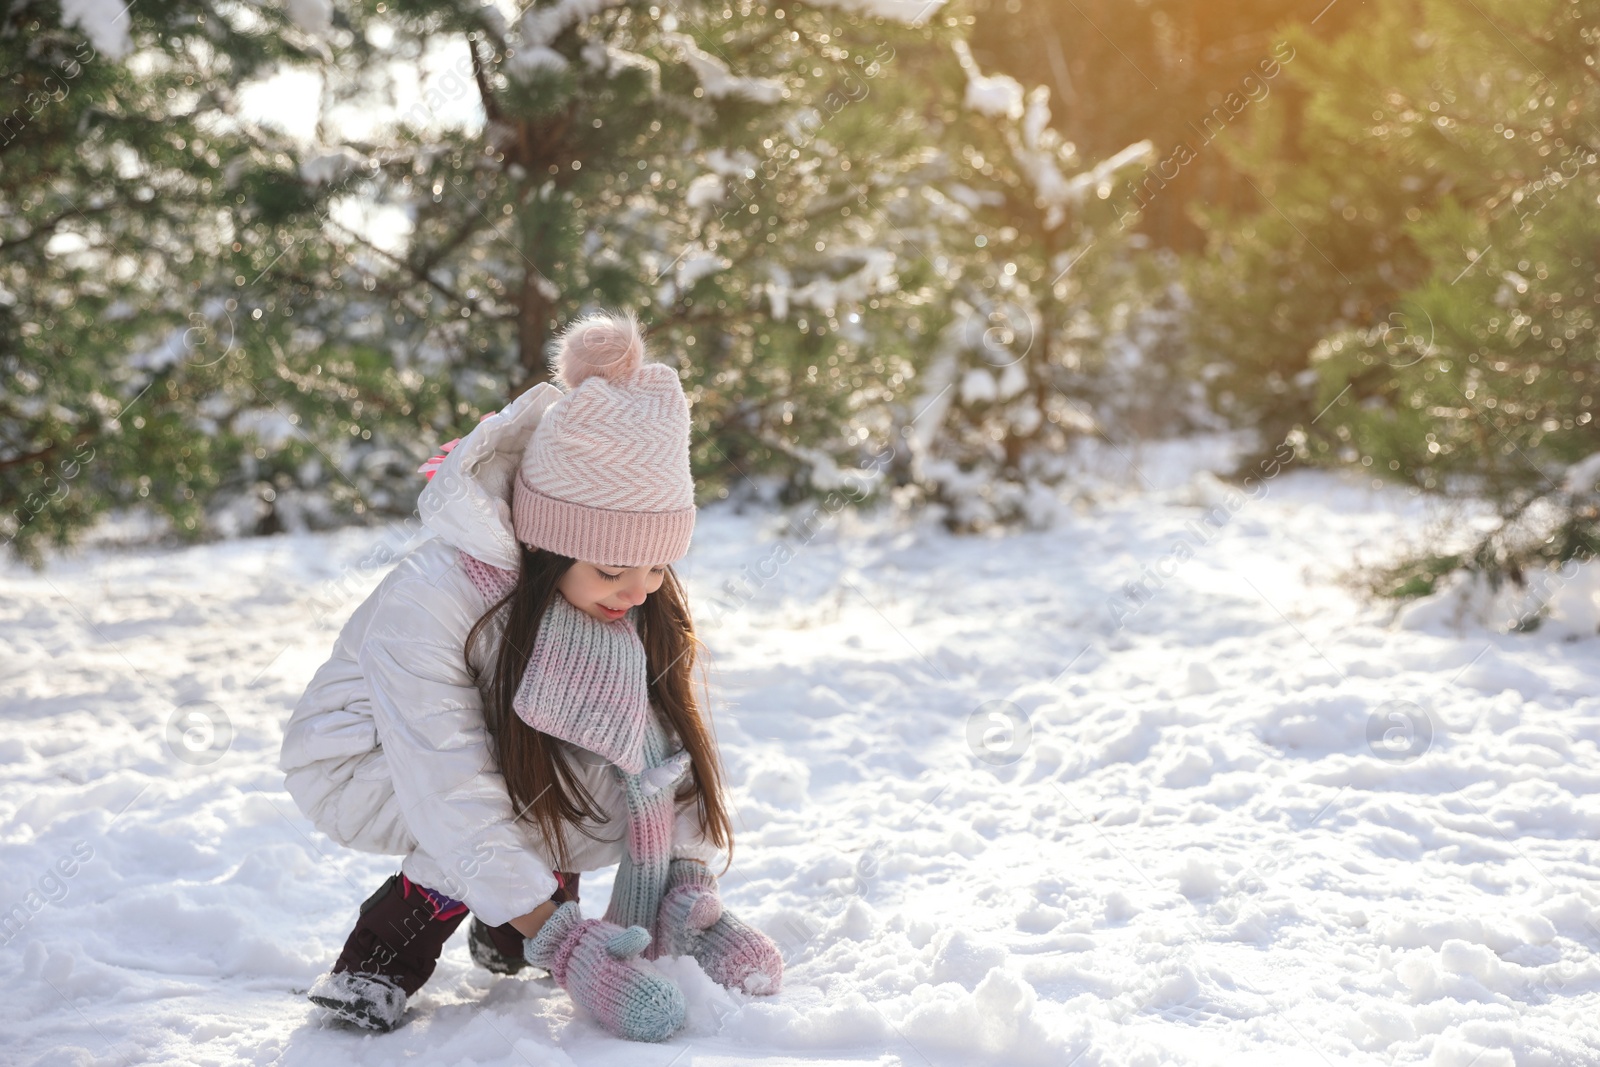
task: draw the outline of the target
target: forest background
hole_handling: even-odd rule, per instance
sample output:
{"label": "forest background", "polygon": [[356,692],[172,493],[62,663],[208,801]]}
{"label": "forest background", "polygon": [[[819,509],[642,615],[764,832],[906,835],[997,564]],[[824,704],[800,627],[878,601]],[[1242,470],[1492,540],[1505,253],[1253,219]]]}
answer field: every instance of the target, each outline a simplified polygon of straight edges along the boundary
{"label": "forest background", "polygon": [[953,531],[1050,524],[1073,492],[1075,455],[1086,442],[1125,454],[1143,441],[1222,432],[1241,436],[1235,491],[1247,497],[1287,464],[1341,466],[1430,495],[1491,503],[1495,521],[1447,532],[1364,576],[1379,594],[1418,596],[1456,570],[1493,585],[1588,559],[1596,547],[1595,309],[1600,300],[1599,0],[952,0],[829,0],[817,3],[410,0],[363,1],[29,0],[9,5],[0,33],[0,531],[10,552],[33,563],[112,517],[142,516],[147,537],[198,540],[389,521],[412,513],[421,462],[549,374],[548,343],[562,324],[591,309],[637,309],[655,355],[677,366],[694,406],[692,458],[702,497],[935,509]]}

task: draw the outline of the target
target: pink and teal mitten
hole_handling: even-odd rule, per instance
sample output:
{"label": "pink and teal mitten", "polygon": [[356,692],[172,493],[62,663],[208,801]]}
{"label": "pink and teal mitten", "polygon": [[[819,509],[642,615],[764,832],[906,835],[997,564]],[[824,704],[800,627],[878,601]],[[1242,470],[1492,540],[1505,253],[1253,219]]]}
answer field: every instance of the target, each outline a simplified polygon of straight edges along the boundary
{"label": "pink and teal mitten", "polygon": [[575,1002],[614,1035],[637,1041],[661,1041],[679,1029],[686,1019],[687,1003],[683,993],[673,981],[637,960],[652,938],[642,926],[623,927],[600,919],[583,920],[576,901],[559,906],[534,937],[524,941],[524,954],[529,963],[548,971],[560,987],[566,990]]}
{"label": "pink and teal mitten", "polygon": [[769,937],[733,916],[723,908],[718,895],[716,878],[705,865],[691,859],[672,860],[657,922],[661,955],[692,955],[711,979],[724,986],[751,994],[771,994],[779,991],[784,963],[776,945]]}

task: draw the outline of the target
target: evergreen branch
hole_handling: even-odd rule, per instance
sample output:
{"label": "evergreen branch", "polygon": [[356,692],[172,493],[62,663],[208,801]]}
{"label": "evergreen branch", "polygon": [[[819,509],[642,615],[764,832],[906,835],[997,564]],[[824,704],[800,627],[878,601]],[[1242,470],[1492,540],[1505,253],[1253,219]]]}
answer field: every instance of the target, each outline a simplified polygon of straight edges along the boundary
{"label": "evergreen branch", "polygon": [[467,43],[471,57],[474,78],[478,88],[486,119],[486,124],[498,122],[502,119],[500,109],[487,80],[487,74],[476,42],[469,33]]}
{"label": "evergreen branch", "polygon": [[84,217],[119,212],[125,205],[119,202],[112,203],[86,209],[74,207],[71,211],[60,214],[34,227],[31,232],[20,237],[3,238],[0,249],[6,249],[30,243],[42,237],[53,236],[56,230],[73,216]]}
{"label": "evergreen branch", "polygon": [[429,272],[470,237],[479,231],[478,222],[469,219],[466,225],[460,228],[455,235],[430,250],[427,255],[422,257],[417,266],[418,270]]}
{"label": "evergreen branch", "polygon": [[81,431],[66,442],[57,441],[41,449],[15,457],[7,459],[0,459],[0,470],[8,469],[30,463],[54,454],[64,446],[74,447],[91,439],[95,436],[94,431]]}
{"label": "evergreen branch", "polygon": [[[399,267],[419,281],[429,286],[454,303],[459,308],[469,308],[476,313],[482,310],[477,303],[457,293],[433,277],[426,266],[417,264],[396,255],[384,249],[330,217],[326,221],[343,232],[351,239]],[[464,240],[465,233],[456,240]]]}

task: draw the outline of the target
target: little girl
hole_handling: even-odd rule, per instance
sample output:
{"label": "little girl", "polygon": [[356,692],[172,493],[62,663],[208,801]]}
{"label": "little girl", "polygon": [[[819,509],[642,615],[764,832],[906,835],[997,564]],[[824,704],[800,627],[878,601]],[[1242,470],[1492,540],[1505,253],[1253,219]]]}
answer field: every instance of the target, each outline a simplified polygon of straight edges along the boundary
{"label": "little girl", "polygon": [[[541,967],[608,1031],[635,1040],[662,1040],[683,1024],[687,1002],[674,981],[640,960],[689,953],[716,982],[751,993],[777,992],[783,967],[774,942],[721,907],[711,866],[732,850],[715,743],[691,683],[697,643],[684,589],[668,565],[686,555],[695,521],[688,402],[673,368],[646,360],[638,323],[631,315],[593,315],[574,324],[557,340],[557,375],[567,389],[541,383],[422,466],[430,481],[419,498],[419,516],[435,536],[404,557],[355,611],[291,715],[280,755],[289,793],[318,829],[351,849],[405,855],[399,870],[366,900],[338,959],[307,995],[337,1018],[383,1032],[398,1025],[409,997],[429,978],[449,937],[470,910],[469,948],[473,961],[499,974]],[[620,863],[605,918],[583,920],[577,900],[580,873]]]}

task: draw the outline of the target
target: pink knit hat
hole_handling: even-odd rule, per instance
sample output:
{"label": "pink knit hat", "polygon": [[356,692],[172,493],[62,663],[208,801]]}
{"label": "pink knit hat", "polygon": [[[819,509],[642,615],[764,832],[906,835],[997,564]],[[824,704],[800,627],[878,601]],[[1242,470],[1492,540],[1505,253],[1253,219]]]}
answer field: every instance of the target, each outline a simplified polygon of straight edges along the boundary
{"label": "pink knit hat", "polygon": [[513,486],[512,517],[517,538],[527,545],[603,565],[625,567],[671,563],[686,555],[695,522],[694,489],[689,460],[689,406],[675,369],[646,360],[640,326],[631,311],[621,315],[594,313],[571,324],[556,340],[556,376],[570,390],[547,408],[525,449]]}

